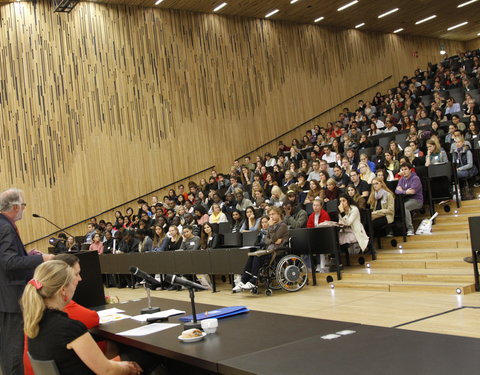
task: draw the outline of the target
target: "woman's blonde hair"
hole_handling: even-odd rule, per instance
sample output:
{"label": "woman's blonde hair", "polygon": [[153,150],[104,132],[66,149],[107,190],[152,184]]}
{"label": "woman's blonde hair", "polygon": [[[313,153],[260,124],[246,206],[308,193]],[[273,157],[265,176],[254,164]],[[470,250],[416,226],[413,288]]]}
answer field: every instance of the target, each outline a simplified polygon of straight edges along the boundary
{"label": "woman's blonde hair", "polygon": [[373,183],[376,182],[380,183],[382,189],[386,191],[388,194],[392,194],[393,197],[393,195],[392,191],[388,188],[385,182],[382,178],[378,177],[374,177],[372,181],[372,185],[370,194],[367,202],[370,206],[372,210],[373,211],[374,211],[376,206],[375,191],[373,187]]}
{"label": "woman's blonde hair", "polygon": [[26,286],[20,301],[23,313],[24,325],[24,329],[25,333],[29,338],[33,338],[37,336],[39,332],[39,324],[46,308],[45,299],[53,298],[60,292],[62,288],[74,281],[75,277],[73,269],[66,262],[59,260],[53,260],[42,263],[36,269],[33,278],[37,283],[37,287],[29,283]]}

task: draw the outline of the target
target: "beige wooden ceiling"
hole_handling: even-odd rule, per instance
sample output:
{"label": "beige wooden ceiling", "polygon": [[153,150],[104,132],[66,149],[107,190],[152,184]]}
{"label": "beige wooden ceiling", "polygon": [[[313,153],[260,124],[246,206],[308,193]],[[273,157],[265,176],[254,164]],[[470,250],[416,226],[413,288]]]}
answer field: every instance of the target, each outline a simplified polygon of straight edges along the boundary
{"label": "beige wooden ceiling", "polygon": [[[99,2],[123,4],[183,10],[208,13],[213,13],[213,9],[224,1],[228,3],[218,14],[232,16],[262,18],[270,11],[277,8],[281,11],[269,19],[303,23],[312,23],[318,17],[326,17],[317,25],[344,28],[353,28],[358,24],[365,22],[364,30],[390,33],[399,28],[404,28],[403,33],[431,37],[465,41],[477,38],[480,31],[480,1],[461,8],[456,6],[468,0],[361,0],[355,5],[340,12],[336,9],[352,0],[298,0],[295,4],[290,4],[290,0],[163,0],[159,5],[155,6],[155,0],[94,0]],[[381,19],[377,16],[393,8],[400,8],[397,12]],[[434,14],[438,16],[434,19],[419,25],[414,22]],[[447,28],[468,20],[468,25],[448,32]]]}
{"label": "beige wooden ceiling", "polygon": [[[463,41],[471,40],[479,37],[480,31],[480,0],[458,9],[458,5],[464,3],[469,0],[358,0],[358,3],[340,12],[336,10],[352,0],[298,0],[292,5],[289,0],[163,0],[159,5],[155,5],[156,0],[81,0],[110,4],[121,4],[208,13],[213,13],[213,8],[226,1],[228,5],[216,14],[222,15],[259,18],[263,18],[269,12],[275,9],[281,10],[269,19],[274,20],[279,20],[300,23],[312,23],[317,17],[326,17],[317,25],[347,29],[364,22],[363,30],[390,33],[399,28],[405,29],[400,33]],[[435,19],[416,26],[415,22],[432,15],[437,15]],[[397,12],[383,18],[379,19],[378,15],[395,8],[400,8]],[[451,31],[446,31],[450,27],[466,21],[467,25]],[[0,3],[12,2],[14,0],[0,0]]]}

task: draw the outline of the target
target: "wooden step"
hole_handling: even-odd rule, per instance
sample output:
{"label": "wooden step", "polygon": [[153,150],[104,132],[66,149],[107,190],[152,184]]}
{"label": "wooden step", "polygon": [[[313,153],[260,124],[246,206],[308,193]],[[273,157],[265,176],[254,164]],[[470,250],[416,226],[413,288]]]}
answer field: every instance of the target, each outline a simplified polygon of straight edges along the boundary
{"label": "wooden step", "polygon": [[473,274],[467,275],[469,274],[425,274],[407,273],[402,275],[402,281],[419,282],[439,282],[462,283],[473,283],[474,279]]}
{"label": "wooden step", "polygon": [[[426,269],[426,260],[404,260],[398,259],[400,260],[379,260],[373,261],[369,263],[371,267],[369,268],[374,268],[378,267],[381,268],[396,268],[400,269],[405,268],[419,268]],[[431,261],[434,262],[436,261]]]}
{"label": "wooden step", "polygon": [[433,268],[462,268],[471,269],[472,265],[468,263],[463,261],[463,257],[462,259],[454,258],[456,259],[448,258],[444,258],[446,259],[430,260],[426,260],[425,265],[426,269]]}
{"label": "wooden step", "polygon": [[397,250],[393,250],[389,251],[377,251],[377,260],[396,260],[400,259],[404,260],[419,259],[437,259],[437,252],[433,251],[425,252],[419,252],[415,250],[403,250],[405,251]]}
{"label": "wooden step", "polygon": [[351,289],[357,289],[375,291],[406,292],[419,292],[441,294],[467,294],[475,292],[475,287],[473,283],[463,282],[454,283],[444,282],[430,282],[426,283],[410,282],[384,282],[376,280],[371,282],[367,282],[363,280],[344,280],[333,282],[334,289],[340,289],[344,288]]}
{"label": "wooden step", "polygon": [[429,283],[404,282],[400,283],[392,283],[390,286],[390,292],[415,292],[434,293],[457,294],[467,294],[475,292],[475,285],[472,283]]}

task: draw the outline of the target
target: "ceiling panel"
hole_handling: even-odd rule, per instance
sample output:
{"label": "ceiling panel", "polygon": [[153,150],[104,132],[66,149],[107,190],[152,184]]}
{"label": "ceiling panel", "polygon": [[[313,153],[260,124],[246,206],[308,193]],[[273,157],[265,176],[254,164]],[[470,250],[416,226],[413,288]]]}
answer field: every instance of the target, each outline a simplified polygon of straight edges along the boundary
{"label": "ceiling panel", "polygon": [[[262,18],[270,11],[276,9],[281,10],[269,19],[302,23],[312,23],[317,17],[326,17],[317,24],[323,26],[346,28],[353,28],[358,24],[364,22],[363,30],[390,33],[399,28],[403,28],[406,34],[465,41],[477,38],[480,31],[480,1],[461,8],[456,6],[468,0],[361,0],[356,4],[340,12],[336,9],[352,0],[299,0],[291,5],[290,0],[163,0],[159,5],[155,6],[155,0],[94,0],[100,2],[112,4],[124,4],[211,13],[215,7],[224,1],[228,3],[218,14],[234,16]],[[414,22],[434,14],[438,16],[434,19],[418,26]],[[400,8],[397,12],[379,20],[378,15],[394,8]],[[446,28],[466,21],[470,22],[466,26],[450,31]]]}

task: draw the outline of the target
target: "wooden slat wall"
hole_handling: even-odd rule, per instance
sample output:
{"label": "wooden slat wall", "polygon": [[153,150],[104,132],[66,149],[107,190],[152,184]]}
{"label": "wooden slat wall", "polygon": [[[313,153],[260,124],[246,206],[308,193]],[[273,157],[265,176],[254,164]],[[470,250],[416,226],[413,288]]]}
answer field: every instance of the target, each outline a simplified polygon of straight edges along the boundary
{"label": "wooden slat wall", "polygon": [[480,48],[480,38],[476,38],[476,39],[471,40],[465,43],[466,45],[466,49],[472,50]]}
{"label": "wooden slat wall", "polygon": [[[50,2],[22,2],[0,5],[0,189],[16,186],[25,189],[29,212],[37,212],[65,226],[82,220],[211,165],[216,165],[218,170],[226,170],[234,158],[251,150],[391,74],[396,82],[403,74],[438,58],[438,40],[360,32],[355,30],[337,31],[313,26],[157,9],[82,3],[69,15],[53,14]],[[20,224],[24,240],[29,241],[51,232],[51,226],[27,218]],[[443,41],[448,50],[462,50],[462,43]],[[420,52],[418,58],[411,55],[416,51]]]}

